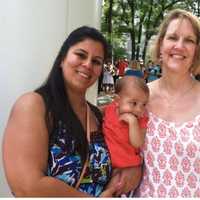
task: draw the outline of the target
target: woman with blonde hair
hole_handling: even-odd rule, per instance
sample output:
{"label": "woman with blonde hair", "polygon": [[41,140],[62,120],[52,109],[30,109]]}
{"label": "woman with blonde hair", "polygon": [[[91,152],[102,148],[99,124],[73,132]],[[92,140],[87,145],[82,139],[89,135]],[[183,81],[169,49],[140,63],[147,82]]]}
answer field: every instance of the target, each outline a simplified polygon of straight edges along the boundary
{"label": "woman with blonde hair", "polygon": [[155,44],[153,53],[153,61],[160,63],[162,70],[162,77],[155,81],[149,83],[150,93],[150,98],[147,106],[149,113],[149,120],[147,130],[145,143],[143,148],[144,160],[144,175],[140,186],[135,196],[144,197],[200,197],[200,116],[200,83],[194,79],[191,73],[196,67],[200,65],[200,23],[198,18],[191,13],[187,11],[179,9],[175,9],[168,14],[161,25]]}

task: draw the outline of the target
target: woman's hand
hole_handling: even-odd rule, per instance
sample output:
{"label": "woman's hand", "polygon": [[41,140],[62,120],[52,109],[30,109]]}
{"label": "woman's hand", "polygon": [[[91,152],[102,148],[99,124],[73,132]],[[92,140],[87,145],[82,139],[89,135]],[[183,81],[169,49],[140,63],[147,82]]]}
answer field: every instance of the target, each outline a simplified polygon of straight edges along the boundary
{"label": "woman's hand", "polygon": [[113,185],[115,186],[112,186],[104,190],[99,197],[114,197],[117,190],[117,186]]}
{"label": "woman's hand", "polygon": [[117,169],[114,169],[112,175],[112,177],[108,184],[106,188],[106,190],[103,190],[105,191],[101,193],[100,197],[112,197],[116,196],[117,191],[120,189],[121,189],[120,176],[121,171]]}
{"label": "woman's hand", "polygon": [[135,189],[138,185],[140,181],[142,172],[141,170],[141,166],[137,166],[139,167],[131,167],[120,169],[114,169],[112,177],[108,185],[104,191],[101,195],[101,197],[110,197],[114,196],[116,197]]}
{"label": "woman's hand", "polygon": [[115,194],[116,196],[120,196],[120,195],[128,192],[135,189],[138,185],[140,181],[142,173],[141,166],[137,166],[139,167],[130,167],[121,169],[120,173],[119,180],[120,186]]}

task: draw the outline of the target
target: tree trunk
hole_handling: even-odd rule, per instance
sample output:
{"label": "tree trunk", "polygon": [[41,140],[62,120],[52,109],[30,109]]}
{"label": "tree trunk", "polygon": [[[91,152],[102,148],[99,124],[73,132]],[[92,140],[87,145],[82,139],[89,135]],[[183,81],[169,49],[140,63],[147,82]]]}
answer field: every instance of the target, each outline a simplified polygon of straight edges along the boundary
{"label": "tree trunk", "polygon": [[112,58],[113,54],[112,56],[113,52],[112,54],[112,12],[113,0],[109,0],[109,4],[108,17],[108,42],[110,47],[109,58]]}

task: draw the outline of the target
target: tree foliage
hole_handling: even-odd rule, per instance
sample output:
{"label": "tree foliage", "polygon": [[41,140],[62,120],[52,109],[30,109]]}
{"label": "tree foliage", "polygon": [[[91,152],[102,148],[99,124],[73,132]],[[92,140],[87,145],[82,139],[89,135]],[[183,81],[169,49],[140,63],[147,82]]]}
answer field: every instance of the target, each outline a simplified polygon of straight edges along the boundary
{"label": "tree foliage", "polygon": [[[152,36],[156,34],[159,26],[165,14],[170,10],[176,8],[182,8],[191,11],[198,16],[200,16],[200,5],[199,0],[104,0],[103,7],[101,26],[102,31],[107,38],[112,48],[112,56],[118,57],[113,53],[118,52],[118,48],[124,56],[128,54],[127,49],[131,48],[130,59],[141,59],[145,60],[146,56],[146,52],[148,44]],[[127,43],[128,43],[130,47],[127,47]]]}

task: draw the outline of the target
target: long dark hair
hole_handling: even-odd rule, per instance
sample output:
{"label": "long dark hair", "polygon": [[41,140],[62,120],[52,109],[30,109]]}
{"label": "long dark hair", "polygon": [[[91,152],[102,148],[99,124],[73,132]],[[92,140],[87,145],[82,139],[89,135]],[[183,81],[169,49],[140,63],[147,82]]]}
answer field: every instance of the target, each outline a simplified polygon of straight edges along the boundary
{"label": "long dark hair", "polygon": [[90,27],[86,26],[82,26],[82,27],[75,29],[68,37],[64,42],[56,58],[52,68],[47,79],[42,86],[35,90],[37,92],[42,95],[45,102],[46,108],[46,121],[50,136],[50,144],[54,137],[56,139],[55,131],[53,132],[57,125],[60,120],[66,124],[68,134],[70,133],[74,139],[77,151],[80,154],[82,163],[83,164],[86,159],[86,157],[88,150],[88,145],[87,138],[81,123],[76,115],[73,110],[69,101],[65,86],[61,67],[61,63],[67,55],[69,49],[74,45],[89,38],[99,42],[103,45],[104,51],[104,61],[107,56],[107,50],[108,48],[107,43],[104,37],[97,29]]}

